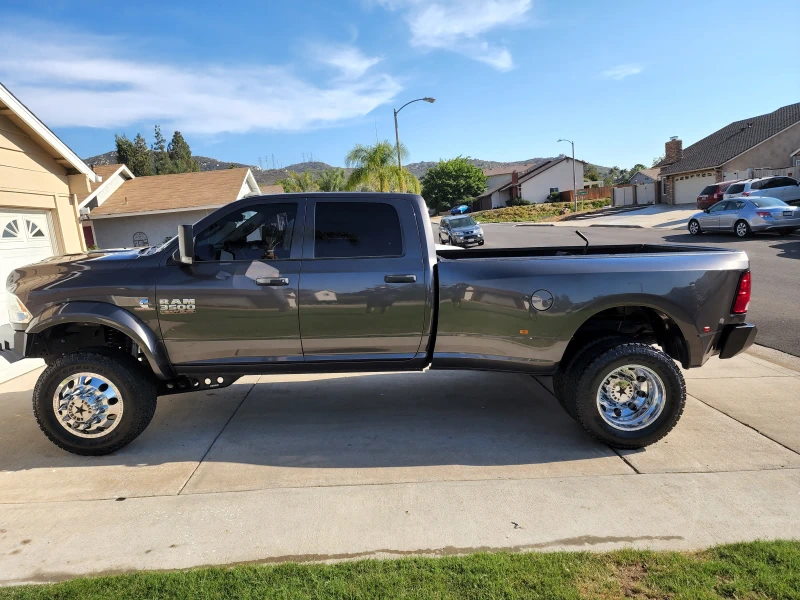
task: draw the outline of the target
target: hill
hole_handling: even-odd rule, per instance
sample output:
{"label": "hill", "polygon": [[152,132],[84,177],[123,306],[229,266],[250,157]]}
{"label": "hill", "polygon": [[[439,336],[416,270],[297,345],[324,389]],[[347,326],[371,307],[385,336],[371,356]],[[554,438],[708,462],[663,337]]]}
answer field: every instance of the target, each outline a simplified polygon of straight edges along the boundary
{"label": "hill", "polygon": [[[221,161],[213,157],[194,156],[202,171],[225,169],[232,167],[250,167],[259,185],[274,185],[277,181],[286,177],[289,171],[294,171],[300,173],[308,171],[315,173],[323,171],[334,167],[326,163],[317,161],[296,163],[279,169],[262,169],[255,165],[249,165],[242,163]],[[524,160],[505,162],[470,158],[468,162],[482,169],[492,169],[542,163],[555,157],[541,157]],[[88,165],[104,165],[116,163],[116,151],[112,151],[84,159]],[[406,164],[406,168],[420,179],[429,169],[438,163],[430,161],[424,161]],[[602,178],[608,172],[609,168],[595,165]],[[345,168],[346,175],[350,173],[351,169]]]}

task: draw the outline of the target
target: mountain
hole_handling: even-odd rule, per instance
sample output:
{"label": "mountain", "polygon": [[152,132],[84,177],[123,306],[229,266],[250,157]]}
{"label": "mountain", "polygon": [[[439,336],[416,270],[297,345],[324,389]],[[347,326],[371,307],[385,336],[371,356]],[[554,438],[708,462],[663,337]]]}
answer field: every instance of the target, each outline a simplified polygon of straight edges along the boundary
{"label": "mountain", "polygon": [[[286,177],[290,171],[301,173],[308,171],[315,173],[330,169],[334,167],[326,163],[317,161],[296,163],[279,169],[262,169],[255,165],[249,165],[241,163],[221,161],[215,158],[200,156],[192,156],[198,162],[201,171],[225,169],[232,167],[249,167],[252,171],[257,182],[261,185],[274,185],[277,181]],[[538,164],[556,157],[540,157],[519,161],[504,162],[470,158],[468,162],[482,169],[492,169],[516,166]],[[88,165],[104,165],[116,163],[116,151],[112,151],[84,159]],[[438,162],[425,161],[406,164],[405,167],[419,179]],[[608,167],[594,165],[602,178],[609,171]],[[353,169],[344,168],[347,176]]]}

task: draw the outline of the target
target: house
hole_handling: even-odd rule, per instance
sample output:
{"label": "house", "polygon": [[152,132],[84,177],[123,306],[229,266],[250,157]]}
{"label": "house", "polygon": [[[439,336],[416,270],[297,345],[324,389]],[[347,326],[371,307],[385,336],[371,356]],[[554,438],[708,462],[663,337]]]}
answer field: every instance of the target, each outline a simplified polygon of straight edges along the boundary
{"label": "house", "polygon": [[665,145],[665,159],[660,162],[662,183],[662,196],[666,202],[674,204],[694,203],[698,194],[706,186],[719,181],[771,175],[784,175],[797,177],[800,166],[800,102],[777,109],[770,113],[734,122],[691,145],[683,149],[681,140],[674,136]]}
{"label": "house", "polygon": [[563,156],[533,166],[521,172],[513,171],[507,181],[494,187],[489,187],[476,201],[478,206],[476,210],[485,210],[493,208],[506,207],[508,201],[514,199],[521,199],[534,203],[541,203],[546,201],[551,193],[574,189],[575,180],[582,186],[585,161],[574,160],[575,168],[573,172],[573,160],[569,157]]}
{"label": "house", "polygon": [[[193,223],[220,207],[246,196],[262,193],[250,169],[238,168],[175,174],[136,177],[123,165],[108,165],[94,168],[105,176],[104,182],[97,186],[81,201],[80,206],[87,242],[100,248],[130,247],[156,245],[174,236],[178,225]],[[282,186],[270,186],[266,193],[282,193]]]}
{"label": "house", "polygon": [[629,183],[634,185],[641,184],[648,184],[655,183],[659,180],[661,167],[655,167],[638,171],[630,178]]}
{"label": "house", "polygon": [[78,216],[78,199],[86,195],[98,180],[98,176],[38,118],[4,86],[0,83],[0,282],[3,288],[0,294],[0,326],[7,324],[6,294],[4,289],[7,276],[15,268],[41,260],[55,254],[78,253],[86,250]]}
{"label": "house", "polygon": [[531,163],[529,164],[515,165],[495,168],[491,169],[483,169],[483,173],[487,178],[487,191],[498,187],[511,181],[512,173],[516,172],[519,173],[526,171],[539,163]]}

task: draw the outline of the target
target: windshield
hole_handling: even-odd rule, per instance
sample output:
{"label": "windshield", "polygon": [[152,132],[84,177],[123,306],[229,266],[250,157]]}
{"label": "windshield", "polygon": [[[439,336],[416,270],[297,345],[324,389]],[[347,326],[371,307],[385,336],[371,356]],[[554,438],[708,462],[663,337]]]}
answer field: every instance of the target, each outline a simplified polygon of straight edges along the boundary
{"label": "windshield", "polygon": [[762,198],[751,198],[750,202],[751,201],[756,207],[761,208],[776,207],[789,206],[788,204],[778,199],[775,198],[765,197]]}
{"label": "windshield", "polygon": [[467,227],[477,225],[476,221],[471,217],[461,217],[463,218],[452,219],[448,221],[452,229]]}

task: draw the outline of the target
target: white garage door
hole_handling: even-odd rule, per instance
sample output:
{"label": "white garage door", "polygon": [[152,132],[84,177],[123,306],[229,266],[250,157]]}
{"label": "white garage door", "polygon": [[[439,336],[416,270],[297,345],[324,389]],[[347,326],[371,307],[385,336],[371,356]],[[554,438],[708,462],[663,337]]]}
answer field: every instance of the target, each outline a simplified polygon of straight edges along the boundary
{"label": "white garage door", "polygon": [[702,173],[698,174],[685,176],[679,176],[675,181],[675,204],[695,204],[698,196],[703,188],[716,182],[716,176],[712,173]]}
{"label": "white garage door", "polygon": [[18,267],[37,262],[54,254],[54,249],[52,237],[47,215],[45,211],[10,211],[0,208],[0,325],[8,323],[7,306],[7,296],[5,288],[6,280],[10,272]]}

